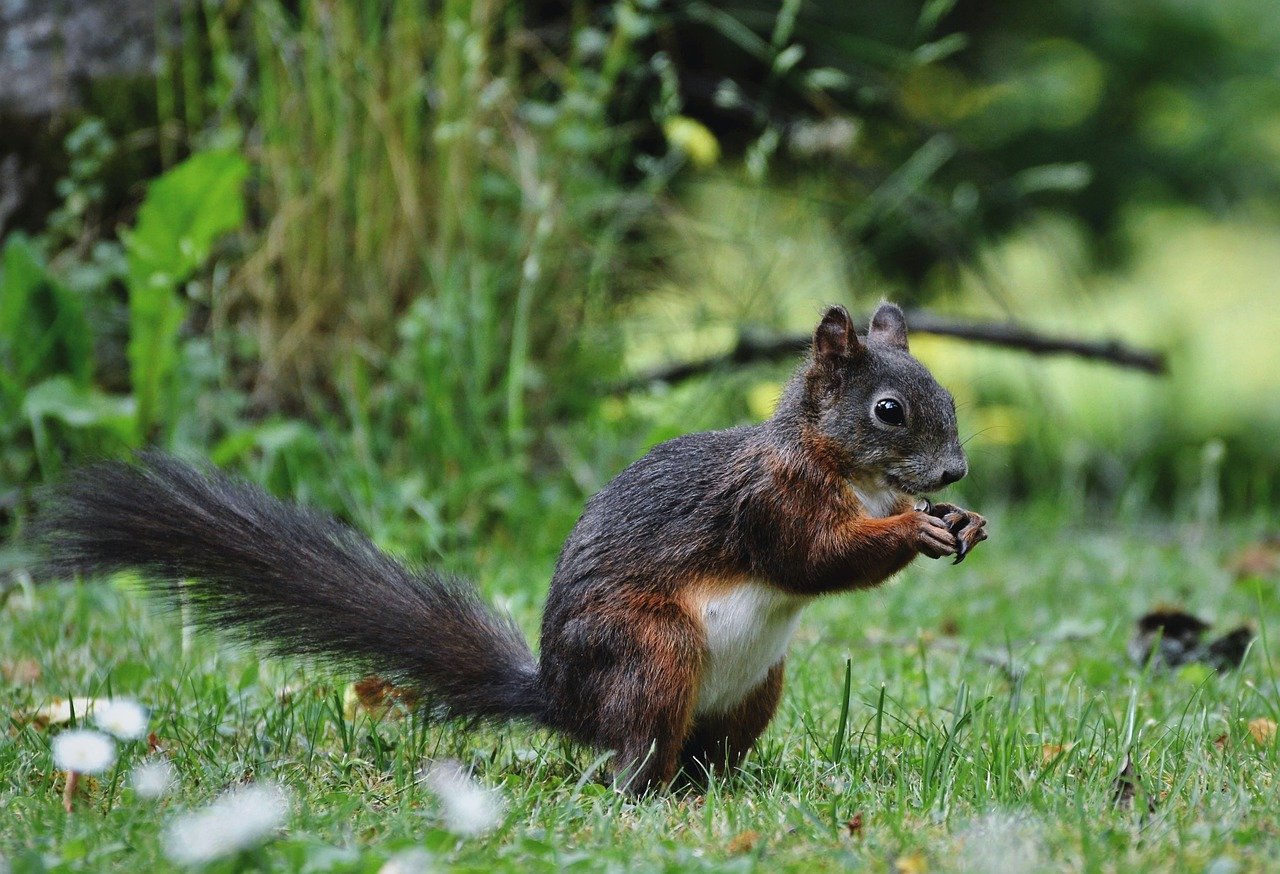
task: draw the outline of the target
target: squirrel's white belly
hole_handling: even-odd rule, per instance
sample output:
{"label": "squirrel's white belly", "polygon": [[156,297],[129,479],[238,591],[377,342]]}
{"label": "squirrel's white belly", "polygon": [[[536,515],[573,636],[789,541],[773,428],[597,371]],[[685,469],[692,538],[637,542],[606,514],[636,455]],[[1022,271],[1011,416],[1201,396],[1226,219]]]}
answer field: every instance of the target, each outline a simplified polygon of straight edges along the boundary
{"label": "squirrel's white belly", "polygon": [[695,714],[717,714],[727,712],[765,679],[769,669],[783,657],[797,625],[801,611],[811,598],[788,594],[756,582],[748,582],[707,600],[702,609],[708,655],[702,676]]}
{"label": "squirrel's white belly", "polygon": [[860,502],[868,515],[878,518],[884,518],[893,514],[900,501],[905,497],[904,493],[887,486],[876,486],[864,488],[855,483],[853,489]]}

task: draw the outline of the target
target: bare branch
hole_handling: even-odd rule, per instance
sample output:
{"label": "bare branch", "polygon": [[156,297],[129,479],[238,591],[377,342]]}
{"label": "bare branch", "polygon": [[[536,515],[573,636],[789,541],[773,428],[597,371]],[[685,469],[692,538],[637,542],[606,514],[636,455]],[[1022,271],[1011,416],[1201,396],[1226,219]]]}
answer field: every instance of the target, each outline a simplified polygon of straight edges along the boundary
{"label": "bare branch", "polygon": [[[977,343],[1022,351],[1038,355],[1068,355],[1158,375],[1168,372],[1164,353],[1129,346],[1115,339],[1091,340],[1042,334],[1012,322],[999,323],[958,321],[923,311],[909,311],[906,318],[912,333],[952,337]],[[784,360],[807,350],[811,338],[803,333],[763,339],[743,334],[730,352],[700,360],[671,364],[642,373],[613,387],[610,393],[623,394],[654,383],[675,383],[718,370],[754,363]]]}

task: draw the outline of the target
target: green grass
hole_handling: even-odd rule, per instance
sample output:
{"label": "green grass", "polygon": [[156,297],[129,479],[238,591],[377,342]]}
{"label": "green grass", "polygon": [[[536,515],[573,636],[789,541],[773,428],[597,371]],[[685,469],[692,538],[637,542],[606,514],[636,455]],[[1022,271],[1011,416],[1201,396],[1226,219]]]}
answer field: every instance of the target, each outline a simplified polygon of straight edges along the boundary
{"label": "green grass", "polygon": [[[5,664],[33,658],[43,669],[35,684],[4,683],[10,722],[0,753],[0,845],[15,870],[164,870],[159,840],[166,820],[240,780],[271,777],[290,788],[294,801],[285,834],[249,856],[223,863],[279,870],[374,871],[396,851],[425,846],[440,864],[464,869],[821,870],[850,866],[881,870],[1037,870],[1197,870],[1224,858],[1256,871],[1280,850],[1277,747],[1252,740],[1248,720],[1279,717],[1273,636],[1280,613],[1274,579],[1237,583],[1224,568],[1225,557],[1258,535],[1260,525],[1239,522],[1209,528],[1137,521],[1088,526],[1054,513],[1010,509],[993,513],[993,539],[960,567],[923,561],[880,591],[836,597],[811,608],[792,649],[787,690],[780,712],[741,776],[702,795],[678,794],[632,803],[586,775],[596,757],[539,731],[443,728],[411,719],[344,718],[341,697],[346,678],[292,663],[263,661],[200,637],[184,655],[177,619],[158,613],[125,582],[47,586],[13,593],[3,608],[0,647]],[[50,751],[51,734],[19,718],[57,695],[132,695],[153,709],[152,726],[176,766],[181,784],[158,803],[137,798],[124,777],[146,744],[124,744],[118,769],[82,789],[76,813],[65,816]],[[1133,619],[1155,603],[1177,603],[1222,625],[1249,618],[1264,632],[1241,670],[1222,676],[1199,671],[1157,672],[1132,666],[1124,652]],[[425,762],[457,758],[505,796],[507,811],[499,829],[481,838],[458,839],[442,828],[437,803],[415,776]],[[552,555],[491,554],[487,581],[546,580]],[[1112,785],[1129,751],[1156,812],[1115,807]],[[525,628],[536,628],[536,597],[522,591],[511,599]],[[860,814],[862,835],[851,837],[845,823]],[[1046,760],[1046,744],[1064,747]]]}

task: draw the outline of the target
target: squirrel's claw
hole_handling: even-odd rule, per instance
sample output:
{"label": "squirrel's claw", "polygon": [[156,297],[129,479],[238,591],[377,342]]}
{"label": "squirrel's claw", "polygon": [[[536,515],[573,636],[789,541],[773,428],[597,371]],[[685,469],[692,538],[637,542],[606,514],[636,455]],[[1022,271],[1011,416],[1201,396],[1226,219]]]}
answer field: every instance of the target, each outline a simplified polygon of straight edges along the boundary
{"label": "squirrel's claw", "polygon": [[915,535],[915,549],[928,557],[936,559],[953,555],[957,546],[956,537],[948,528],[943,520],[937,517],[918,512],[914,515],[918,525]]}
{"label": "squirrel's claw", "polygon": [[988,537],[985,529],[986,521],[984,517],[949,503],[930,503],[926,502],[926,508],[923,512],[942,520],[956,541],[953,564],[960,564],[976,545]]}
{"label": "squirrel's claw", "polygon": [[968,523],[960,532],[956,533],[957,549],[954,564],[959,564],[977,544],[987,539],[988,535],[985,528],[986,520],[982,517],[972,513]]}

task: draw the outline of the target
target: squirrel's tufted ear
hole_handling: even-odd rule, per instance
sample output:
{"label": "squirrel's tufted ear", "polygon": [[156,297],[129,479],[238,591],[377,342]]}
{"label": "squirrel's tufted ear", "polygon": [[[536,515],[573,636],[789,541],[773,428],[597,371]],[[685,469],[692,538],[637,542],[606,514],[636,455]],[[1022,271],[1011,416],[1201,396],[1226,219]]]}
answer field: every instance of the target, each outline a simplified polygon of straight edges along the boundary
{"label": "squirrel's tufted ear", "polygon": [[861,349],[861,343],[855,332],[852,320],[848,312],[843,306],[835,305],[828,308],[814,334],[813,347],[815,360],[825,364],[832,364],[849,359]]}
{"label": "squirrel's tufted ear", "polygon": [[877,309],[871,319],[868,336],[888,345],[907,351],[908,347],[907,325],[903,312],[897,305],[884,301]]}

